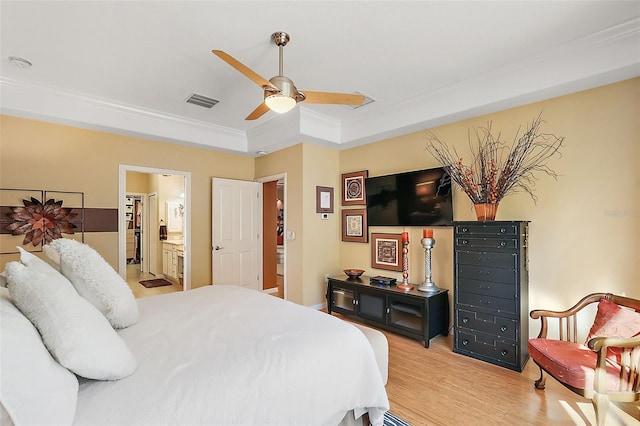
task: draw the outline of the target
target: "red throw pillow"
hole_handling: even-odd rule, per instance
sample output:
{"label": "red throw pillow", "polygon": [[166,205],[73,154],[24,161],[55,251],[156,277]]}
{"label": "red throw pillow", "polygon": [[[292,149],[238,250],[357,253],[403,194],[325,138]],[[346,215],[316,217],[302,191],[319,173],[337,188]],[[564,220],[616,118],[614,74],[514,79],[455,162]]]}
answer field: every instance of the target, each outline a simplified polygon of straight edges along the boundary
{"label": "red throw pillow", "polygon": [[622,307],[604,298],[599,301],[596,317],[591,328],[585,344],[591,339],[595,337],[617,337],[630,338],[640,334],[640,313],[632,309],[628,308]]}

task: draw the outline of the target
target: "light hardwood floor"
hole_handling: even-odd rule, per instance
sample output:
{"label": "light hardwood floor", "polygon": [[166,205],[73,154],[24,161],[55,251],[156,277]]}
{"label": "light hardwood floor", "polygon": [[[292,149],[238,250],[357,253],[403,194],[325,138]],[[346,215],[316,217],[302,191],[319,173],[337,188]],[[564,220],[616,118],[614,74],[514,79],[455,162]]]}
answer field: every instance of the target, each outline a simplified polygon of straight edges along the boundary
{"label": "light hardwood floor", "polygon": [[139,298],[153,295],[164,294],[173,292],[182,291],[182,286],[175,284],[170,286],[166,286],[151,288],[146,288],[138,281],[157,278],[153,275],[148,273],[144,273],[140,271],[140,265],[134,264],[127,265],[126,280],[134,295],[134,297]]}
{"label": "light hardwood floor", "polygon": [[[479,425],[486,426],[505,425],[595,425],[595,418],[591,402],[576,395],[551,378],[547,379],[545,391],[535,389],[532,382],[539,377],[539,370],[532,361],[528,361],[523,372],[516,372],[452,352],[452,336],[438,336],[431,340],[430,349],[425,349],[420,342],[382,330],[389,342],[389,380],[386,388],[390,402],[390,411],[415,426],[448,425],[454,426]],[[640,425],[640,404],[610,403],[606,425]]]}

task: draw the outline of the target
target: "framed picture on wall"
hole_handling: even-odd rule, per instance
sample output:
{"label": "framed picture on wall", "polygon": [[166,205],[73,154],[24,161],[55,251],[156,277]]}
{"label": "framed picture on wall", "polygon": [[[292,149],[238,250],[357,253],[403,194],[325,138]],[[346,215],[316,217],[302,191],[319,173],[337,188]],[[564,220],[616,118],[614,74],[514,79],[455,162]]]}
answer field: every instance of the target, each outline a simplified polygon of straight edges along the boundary
{"label": "framed picture on wall", "polygon": [[351,242],[360,242],[364,243],[368,242],[368,233],[366,209],[342,209],[342,241]]}
{"label": "framed picture on wall", "polygon": [[316,186],[316,213],[334,213],[334,188],[330,187]]}
{"label": "framed picture on wall", "polygon": [[365,178],[368,178],[368,170],[342,174],[342,206],[353,205],[366,205]]}
{"label": "framed picture on wall", "polygon": [[372,242],[371,247],[371,264],[373,268],[397,271],[402,271],[402,234],[376,233],[372,233],[371,238]]}
{"label": "framed picture on wall", "polygon": [[183,232],[183,223],[184,209],[183,204],[177,201],[167,201],[166,204],[167,232]]}

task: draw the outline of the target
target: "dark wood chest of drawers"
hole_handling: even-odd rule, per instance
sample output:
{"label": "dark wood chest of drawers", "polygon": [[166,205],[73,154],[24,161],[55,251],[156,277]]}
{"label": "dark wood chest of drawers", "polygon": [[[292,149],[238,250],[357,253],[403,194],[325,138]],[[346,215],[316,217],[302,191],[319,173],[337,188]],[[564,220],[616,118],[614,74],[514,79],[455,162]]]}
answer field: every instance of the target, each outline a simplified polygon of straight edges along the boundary
{"label": "dark wood chest of drawers", "polygon": [[528,222],[516,221],[475,222],[454,222],[454,352],[462,354],[521,372],[529,357],[527,349],[528,331]]}

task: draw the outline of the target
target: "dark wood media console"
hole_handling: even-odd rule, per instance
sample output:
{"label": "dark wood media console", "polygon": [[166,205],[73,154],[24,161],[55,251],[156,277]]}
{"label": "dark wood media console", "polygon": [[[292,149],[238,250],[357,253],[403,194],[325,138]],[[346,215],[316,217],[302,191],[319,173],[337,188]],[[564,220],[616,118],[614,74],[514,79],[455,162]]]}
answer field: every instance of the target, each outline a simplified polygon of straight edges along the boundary
{"label": "dark wood media console", "polygon": [[366,276],[356,279],[352,279],[342,276],[329,276],[326,296],[328,313],[337,312],[350,318],[419,340],[424,341],[424,346],[428,348],[430,339],[439,334],[446,336],[448,332],[449,318],[448,290],[441,289],[437,292],[431,293],[425,293],[417,290],[403,291],[394,286],[382,286],[370,284],[370,277]]}

